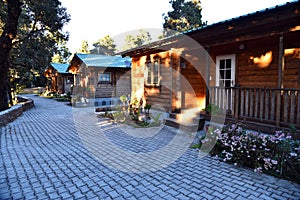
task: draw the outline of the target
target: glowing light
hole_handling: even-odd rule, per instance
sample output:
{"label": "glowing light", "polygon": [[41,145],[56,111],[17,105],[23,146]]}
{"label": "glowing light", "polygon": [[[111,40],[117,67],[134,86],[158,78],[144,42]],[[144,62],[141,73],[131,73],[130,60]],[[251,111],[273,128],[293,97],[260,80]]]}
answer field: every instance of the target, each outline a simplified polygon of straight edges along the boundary
{"label": "glowing light", "polygon": [[300,58],[300,48],[293,48],[289,49],[285,49],[284,54],[286,56],[291,56],[295,58]]}
{"label": "glowing light", "polygon": [[292,28],[290,28],[290,30],[291,32],[300,30],[300,25],[296,26]]}
{"label": "glowing light", "polygon": [[271,51],[267,52],[268,53],[262,55],[259,57],[255,57],[251,56],[250,59],[254,61],[252,62],[257,65],[261,68],[267,68],[270,64],[271,63],[273,58],[272,57],[272,51]]}

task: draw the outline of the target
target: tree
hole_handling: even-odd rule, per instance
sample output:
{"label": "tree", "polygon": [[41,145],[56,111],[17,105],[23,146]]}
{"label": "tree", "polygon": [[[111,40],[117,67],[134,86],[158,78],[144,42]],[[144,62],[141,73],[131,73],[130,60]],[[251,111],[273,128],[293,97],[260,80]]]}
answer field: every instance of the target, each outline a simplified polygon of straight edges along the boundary
{"label": "tree", "polygon": [[52,58],[52,63],[64,63],[64,60],[60,54],[55,54]]}
{"label": "tree", "polygon": [[90,54],[90,52],[88,42],[87,40],[83,40],[81,45],[80,49],[77,50],[77,53]]}
{"label": "tree", "polygon": [[91,53],[98,54],[106,55],[110,56],[114,55],[116,50],[116,46],[113,39],[108,35],[106,35],[106,36],[99,40],[93,44],[94,48],[91,51]]}
{"label": "tree", "polygon": [[0,111],[2,111],[8,108],[9,107],[8,103],[9,97],[9,79],[8,75],[10,66],[10,62],[9,55],[11,51],[12,47],[12,43],[15,38],[16,38],[17,32],[18,20],[21,13],[21,2],[18,0],[8,0],[6,1],[7,5],[7,9],[6,24],[5,22],[4,28],[0,37]]}
{"label": "tree", "polygon": [[52,58],[52,62],[59,63],[67,63],[69,58],[70,58],[71,54],[70,51],[66,45],[66,41],[62,41],[62,42],[56,45],[58,46],[53,57]]}
{"label": "tree", "polygon": [[126,50],[134,48],[141,46],[145,44],[149,44],[150,43],[152,39],[150,33],[145,31],[145,30],[140,29],[138,34],[134,36],[135,35],[127,35],[125,38],[125,44],[123,48],[123,50]]}
{"label": "tree", "polygon": [[0,39],[0,68],[1,72],[0,79],[0,110],[8,109],[8,101],[7,97],[10,93],[9,79],[13,85],[25,83],[28,85],[33,82],[42,84],[45,80],[41,75],[46,67],[51,63],[51,57],[59,50],[59,44],[68,39],[68,34],[62,31],[63,26],[70,20],[70,16],[66,13],[66,9],[62,7],[59,0],[8,0],[4,1],[0,1],[0,7],[4,8],[0,15],[0,20],[4,25],[4,29],[0,29],[0,34],[2,32]]}
{"label": "tree", "polygon": [[170,0],[169,2],[171,5],[173,10],[168,12],[167,14],[163,14],[164,21],[163,26],[164,30],[164,34],[165,36],[169,36],[175,33],[174,31],[182,32],[198,28],[206,24],[202,22],[202,18],[201,11],[202,11],[201,4],[200,0],[194,0],[190,1],[182,0]]}

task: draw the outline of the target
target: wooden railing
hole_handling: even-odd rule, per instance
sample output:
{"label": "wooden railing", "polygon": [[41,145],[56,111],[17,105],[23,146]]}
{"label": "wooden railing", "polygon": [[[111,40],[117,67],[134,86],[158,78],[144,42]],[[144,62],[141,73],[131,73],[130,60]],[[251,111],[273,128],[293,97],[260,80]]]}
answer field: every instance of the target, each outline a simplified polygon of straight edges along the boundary
{"label": "wooden railing", "polygon": [[221,111],[226,112],[228,116],[237,119],[243,119],[262,122],[273,125],[277,127],[293,125],[300,126],[300,89],[285,89],[263,88],[255,88],[233,87],[210,87],[210,103],[215,104],[221,108]]}

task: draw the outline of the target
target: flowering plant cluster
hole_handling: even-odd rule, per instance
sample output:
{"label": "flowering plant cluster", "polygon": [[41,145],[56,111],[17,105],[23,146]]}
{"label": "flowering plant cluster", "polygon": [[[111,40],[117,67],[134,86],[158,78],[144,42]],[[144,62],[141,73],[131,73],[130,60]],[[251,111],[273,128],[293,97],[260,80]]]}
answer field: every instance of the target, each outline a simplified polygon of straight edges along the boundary
{"label": "flowering plant cluster", "polygon": [[291,180],[300,183],[300,145],[299,141],[295,140],[288,134],[278,130],[274,135],[269,135],[245,130],[238,124],[231,124],[220,129],[216,128],[210,130],[209,128],[205,138],[200,140],[200,144],[203,145],[207,142],[211,141],[215,138],[216,144],[210,153],[213,156],[217,157],[226,162],[251,168],[256,172],[263,172],[282,178]]}

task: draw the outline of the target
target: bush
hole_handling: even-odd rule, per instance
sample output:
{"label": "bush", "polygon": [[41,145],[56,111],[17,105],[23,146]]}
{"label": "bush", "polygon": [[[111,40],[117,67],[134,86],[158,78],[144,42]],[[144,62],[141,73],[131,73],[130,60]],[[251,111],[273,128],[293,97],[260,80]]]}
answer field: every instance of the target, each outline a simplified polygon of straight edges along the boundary
{"label": "bush", "polygon": [[295,140],[288,134],[278,130],[274,135],[270,135],[254,132],[244,130],[239,124],[233,124],[224,127],[221,129],[215,129],[208,132],[210,136],[200,140],[198,147],[212,140],[216,140],[216,144],[210,153],[210,155],[217,157],[223,161],[237,165],[248,167],[259,173],[263,172],[278,177],[300,183],[300,146],[299,141]]}

